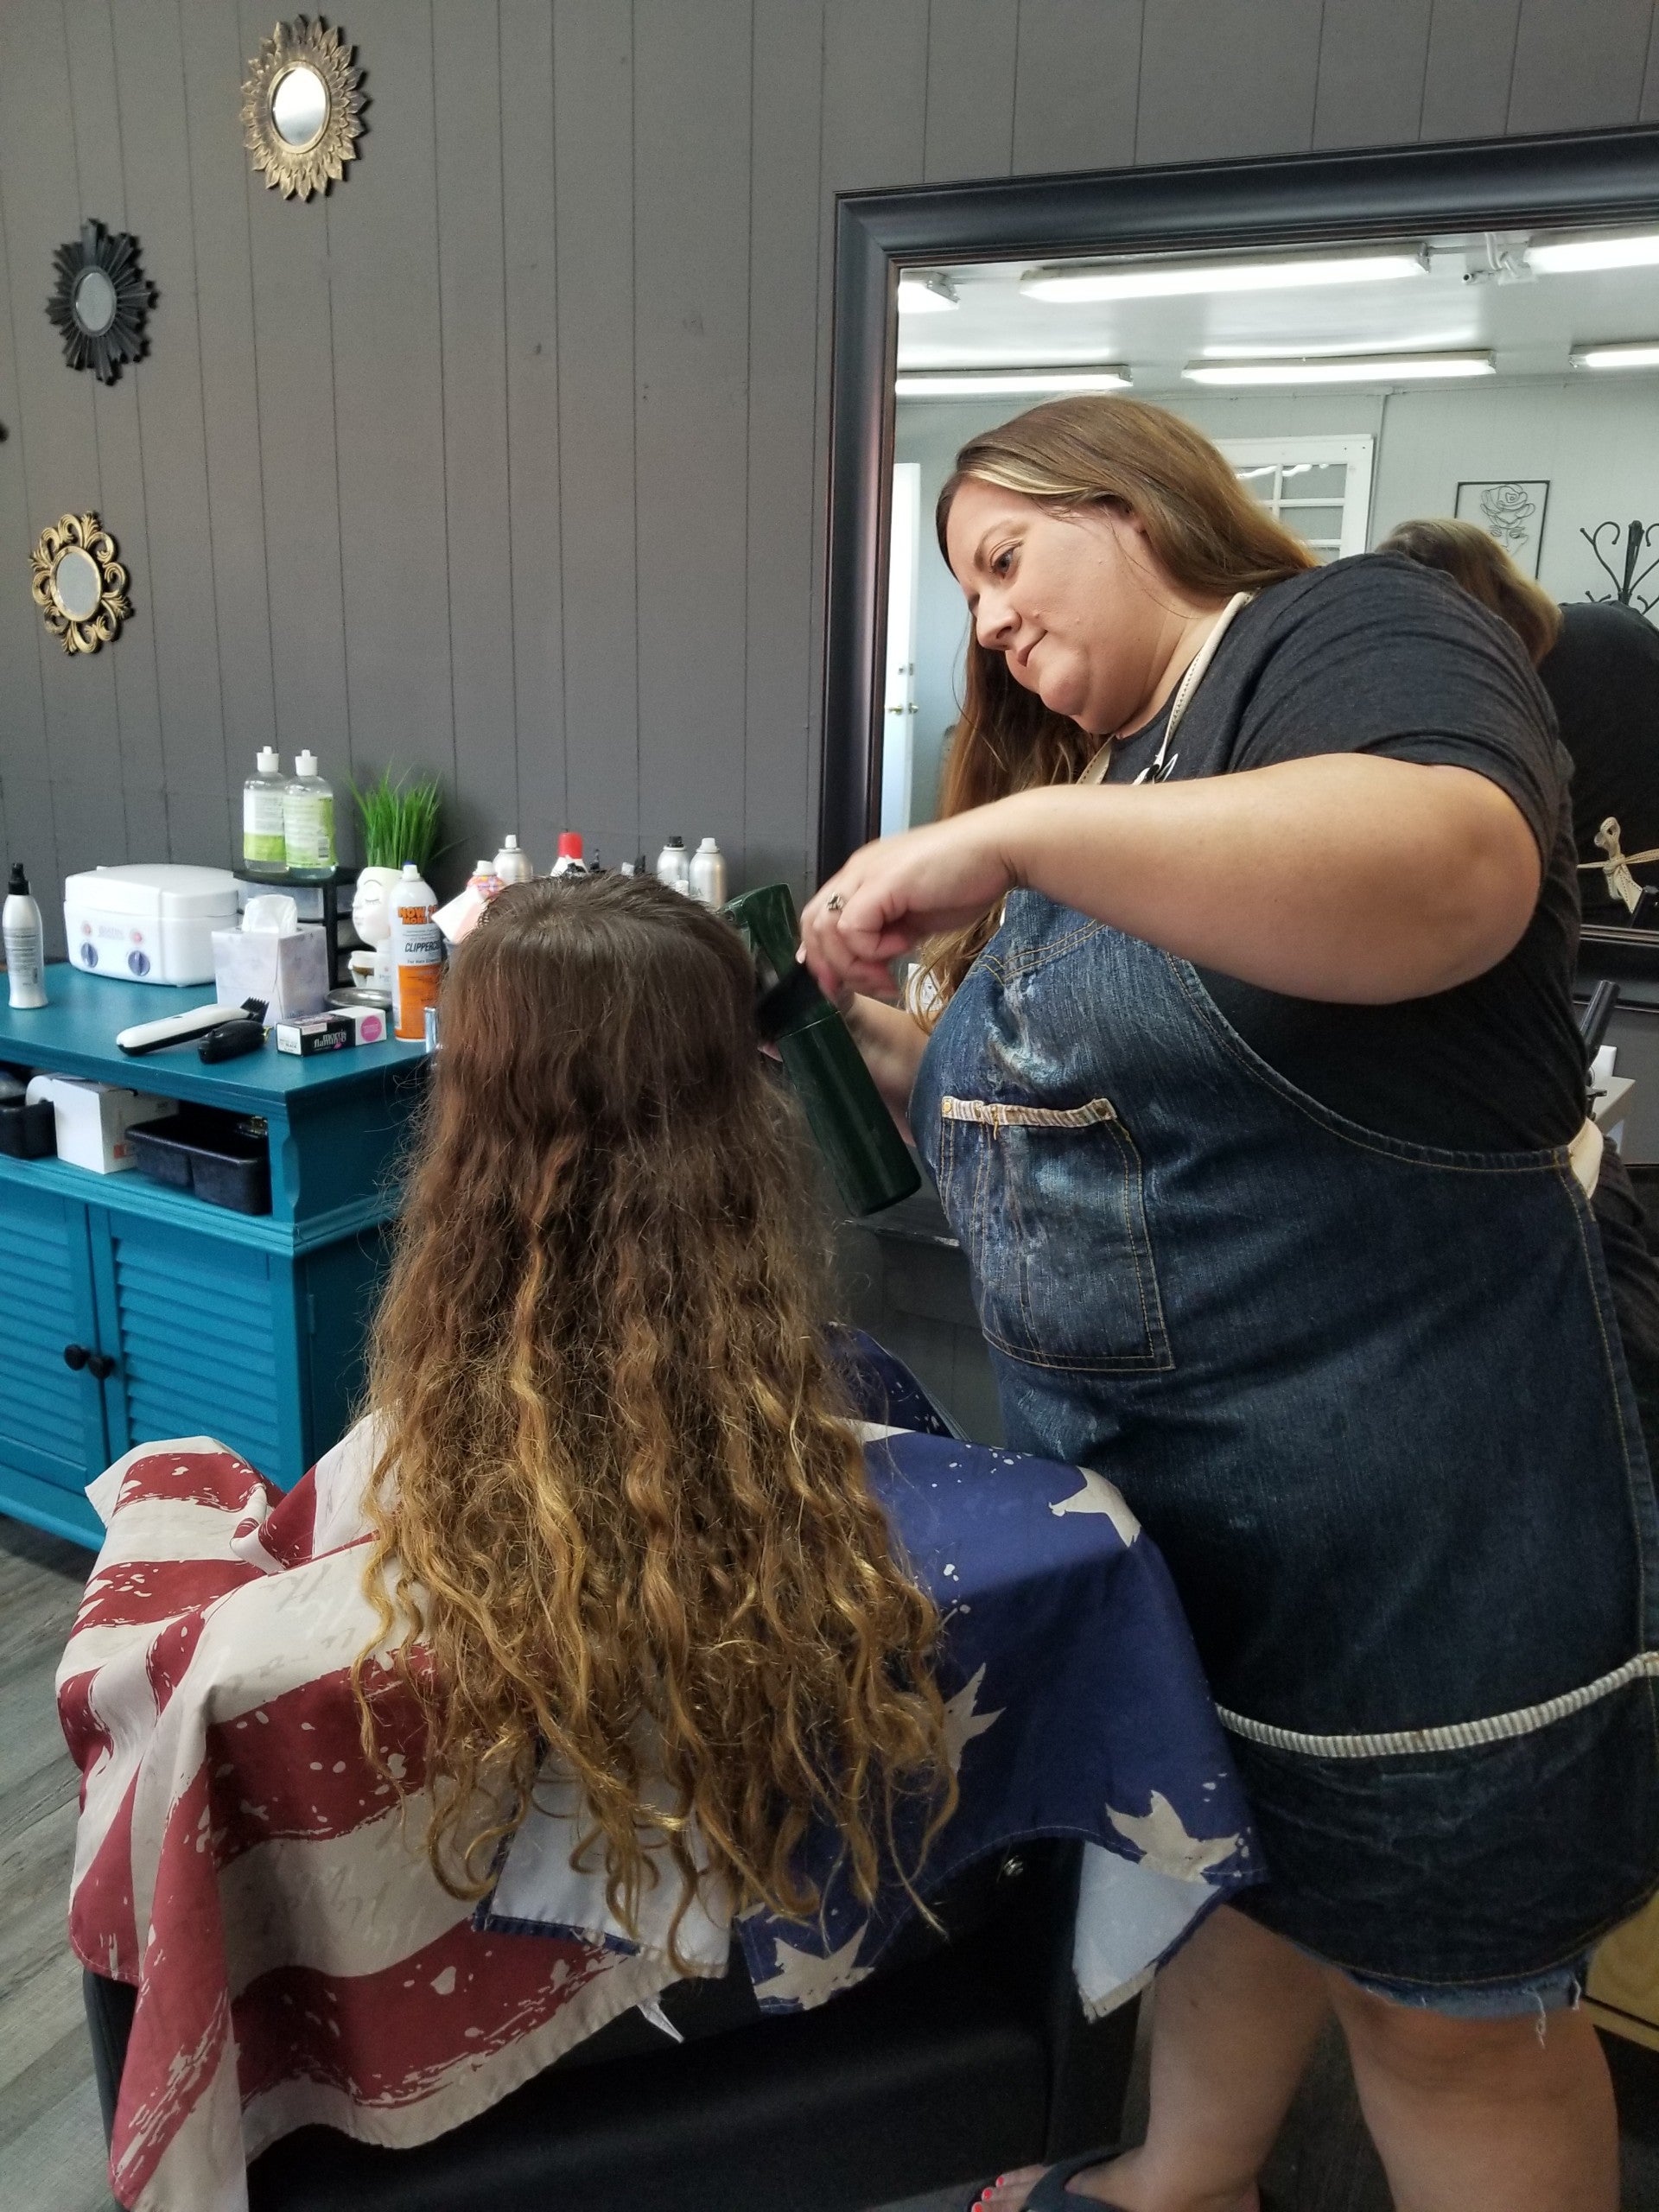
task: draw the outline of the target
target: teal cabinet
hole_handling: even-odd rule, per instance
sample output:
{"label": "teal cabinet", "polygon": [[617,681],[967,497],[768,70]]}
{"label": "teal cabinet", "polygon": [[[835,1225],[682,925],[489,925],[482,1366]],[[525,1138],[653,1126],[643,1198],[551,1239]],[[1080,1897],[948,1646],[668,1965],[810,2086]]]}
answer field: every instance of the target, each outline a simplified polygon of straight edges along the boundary
{"label": "teal cabinet", "polygon": [[264,1052],[207,1069],[190,1046],[130,1062],[113,1049],[117,1028],[207,1001],[212,992],[121,985],[55,966],[48,969],[49,1007],[24,1014],[0,1006],[0,1063],[73,1074],[264,1117],[270,1135],[274,1208],[268,1217],[234,1215],[128,1173],[103,1177],[61,1162],[0,1160],[0,1510],[81,1541],[97,1543],[101,1531],[83,1489],[107,1463],[137,1444],[184,1434],[213,1434],[286,1488],[344,1433],[360,1389],[364,1341],[382,1272],[407,1124],[425,1089],[422,1047],[386,1044],[305,1062]]}
{"label": "teal cabinet", "polygon": [[79,1493],[109,1459],[102,1385],[87,1366],[73,1369],[63,1360],[66,1348],[95,1346],[98,1331],[86,1209],[53,1192],[7,1188],[0,1203],[0,1500],[6,1509],[65,1533],[90,1510]]}

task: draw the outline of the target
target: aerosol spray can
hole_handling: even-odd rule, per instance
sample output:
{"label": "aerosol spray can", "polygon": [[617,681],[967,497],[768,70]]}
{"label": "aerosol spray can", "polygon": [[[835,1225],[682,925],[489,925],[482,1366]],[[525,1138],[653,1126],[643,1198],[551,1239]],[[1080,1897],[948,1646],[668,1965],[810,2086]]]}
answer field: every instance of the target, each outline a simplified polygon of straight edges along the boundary
{"label": "aerosol spray can", "polygon": [[714,838],[709,836],[702,839],[690,864],[690,892],[693,899],[711,910],[718,910],[727,902],[727,870],[725,859]]}
{"label": "aerosol spray can", "polygon": [[674,836],[668,838],[657,860],[656,874],[660,883],[690,895],[690,858],[681,836]]}
{"label": "aerosol spray can", "polygon": [[443,936],[435,918],[435,898],[415,862],[404,863],[401,880],[393,889],[391,948],[393,971],[394,1034],[405,1041],[423,1041],[426,1033],[425,1017],[428,1007],[436,1009],[443,954]]}

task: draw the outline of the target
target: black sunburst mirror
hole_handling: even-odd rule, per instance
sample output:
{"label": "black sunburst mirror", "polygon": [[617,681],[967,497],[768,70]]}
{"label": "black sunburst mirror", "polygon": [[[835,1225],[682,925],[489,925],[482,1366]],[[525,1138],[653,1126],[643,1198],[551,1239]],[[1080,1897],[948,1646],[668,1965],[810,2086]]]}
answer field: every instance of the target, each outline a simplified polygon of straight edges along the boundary
{"label": "black sunburst mirror", "polygon": [[154,296],[153,288],[139,271],[137,242],[130,233],[107,233],[101,224],[90,219],[83,224],[79,240],[61,245],[54,255],[60,278],[46,312],[62,336],[67,364],[74,369],[92,369],[102,383],[113,384],[122,362],[137,359],[143,349],[143,322]]}

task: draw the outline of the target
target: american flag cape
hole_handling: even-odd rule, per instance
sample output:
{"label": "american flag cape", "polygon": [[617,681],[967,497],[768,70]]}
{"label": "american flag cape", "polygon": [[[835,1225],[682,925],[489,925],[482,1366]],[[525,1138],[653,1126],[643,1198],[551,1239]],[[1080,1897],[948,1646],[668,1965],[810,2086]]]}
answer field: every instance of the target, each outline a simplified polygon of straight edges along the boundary
{"label": "american flag cape", "polygon": [[[665,1953],[670,1885],[646,1893],[636,1941],[613,1923],[600,1873],[570,1869],[569,1824],[543,1811],[519,1832],[494,1897],[474,1916],[429,1872],[419,1716],[391,1668],[372,1662],[366,1678],[379,1745],[407,1802],[364,1755],[349,1668],[377,1627],[362,1588],[363,1491],[376,1452],[362,1422],[286,1497],[211,1437],[142,1445],[89,1488],[107,1533],[57,1677],[60,1719],[83,1779],[69,1924],[80,1961],[138,1993],[110,2153],[113,2194],[134,2212],[245,2212],[247,2162],[283,2133],[315,2122],[393,2147],[420,2143],[477,2113],[631,2006],[648,2007],[678,1975]],[[909,1377],[865,1341],[853,1374],[864,1395],[870,1473],[918,1572],[947,1616],[942,1666],[963,1807],[934,1848],[925,1888],[1001,1843],[1033,1834],[1081,1834],[1087,1844],[1076,1961],[1084,1999],[1097,2007],[1129,1991],[1218,1899],[1257,1878],[1247,1813],[1166,1573],[1116,1491],[1096,1475],[957,1442]],[[832,1839],[817,1840],[817,1872],[829,1878],[825,1913],[810,1927],[750,1915],[734,1929],[696,1908],[679,1936],[695,1972],[723,1973],[734,1931],[765,2011],[803,2010],[861,1980],[912,1908],[899,1892],[861,1908],[836,1885]]]}
{"label": "american flag cape", "polygon": [[361,1588],[365,1528],[354,1500],[373,1455],[362,1425],[286,1497],[211,1437],[142,1445],[111,1467],[88,1491],[108,1529],[58,1675],[59,1717],[83,1777],[70,1913],[70,1940],[83,1965],[138,1991],[109,2160],[113,2194],[136,2212],[243,2212],[248,2160],[286,2131],[318,2121],[384,2145],[418,2144],[480,2112],[589,2034],[677,1979],[666,1960],[570,1936],[533,1942],[480,1931],[431,1874],[423,1846],[427,1815],[416,1713],[388,1668],[370,1679],[381,1745],[410,1794],[405,1814],[362,1751],[349,1667],[376,1625]]}

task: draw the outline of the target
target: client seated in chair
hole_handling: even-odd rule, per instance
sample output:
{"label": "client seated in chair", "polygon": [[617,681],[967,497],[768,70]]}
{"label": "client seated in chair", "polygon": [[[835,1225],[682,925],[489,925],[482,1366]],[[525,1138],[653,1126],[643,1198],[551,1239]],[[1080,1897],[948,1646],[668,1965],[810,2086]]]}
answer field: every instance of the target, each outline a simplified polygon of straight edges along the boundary
{"label": "client seated in chair", "polygon": [[545,1768],[574,1783],[582,1808],[580,1853],[601,1856],[611,1912],[634,1936],[641,1897],[669,1878],[675,1930],[694,1895],[719,1895],[726,1919],[760,1905],[800,1918],[820,1903],[797,1857],[810,1823],[829,1821],[867,1904],[900,1796],[930,1800],[934,1827],[955,1802],[942,1700],[931,1669],[938,1612],[897,1559],[825,1336],[827,1241],[798,1117],[755,1047],[753,968],[734,929],[654,880],[607,877],[517,886],[499,899],[458,953],[444,1001],[444,1043],[372,1351],[369,1401],[376,1455],[365,1503],[374,1537],[365,1574],[378,1624],[427,1721],[428,1843],[438,1879],[469,1898],[483,1894]]}
{"label": "client seated in chair", "polygon": [[1163,1563],[1101,1475],[960,1442],[875,1348],[838,1353],[823,1268],[828,1241],[794,1109],[758,1049],[749,958],[727,924],[652,882],[609,879],[509,888],[455,957],[388,1288],[373,1327],[364,1418],[286,1497],[211,1437],[140,1445],[91,1486],[109,1535],[58,1677],[63,1727],[85,1777],[70,1931],[97,1985],[135,1987],[130,2037],[112,2057],[111,2183],[126,2206],[233,2202],[237,2163],[309,2121],[388,2146],[419,2144],[471,2118],[690,1974],[745,1974],[749,2014],[805,2010],[865,1979],[942,1885],[1034,1836],[1085,1843],[1074,1961],[1085,2004],[1106,2007],[1222,1897],[1255,1878],[1245,1811]]}

